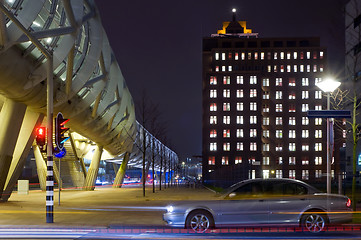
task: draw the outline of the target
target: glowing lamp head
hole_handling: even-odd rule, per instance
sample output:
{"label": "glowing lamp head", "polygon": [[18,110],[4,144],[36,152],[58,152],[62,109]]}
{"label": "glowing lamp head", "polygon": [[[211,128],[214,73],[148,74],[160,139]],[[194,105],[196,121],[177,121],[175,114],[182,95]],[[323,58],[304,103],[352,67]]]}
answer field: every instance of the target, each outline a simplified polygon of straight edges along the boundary
{"label": "glowing lamp head", "polygon": [[330,92],[330,93],[337,89],[340,85],[342,83],[335,81],[336,80],[330,78],[326,78],[326,79],[317,83],[316,82],[316,86],[320,88],[322,91],[326,92]]}
{"label": "glowing lamp head", "polygon": [[236,8],[233,8],[232,11],[234,13],[237,11]]}

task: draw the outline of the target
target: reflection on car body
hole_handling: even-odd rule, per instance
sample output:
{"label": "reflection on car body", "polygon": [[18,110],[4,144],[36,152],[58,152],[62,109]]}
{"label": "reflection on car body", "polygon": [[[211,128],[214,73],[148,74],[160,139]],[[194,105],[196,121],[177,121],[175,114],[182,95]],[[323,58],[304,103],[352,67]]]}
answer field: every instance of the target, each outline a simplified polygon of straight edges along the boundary
{"label": "reflection on car body", "polygon": [[352,217],[351,200],[347,197],[342,195],[322,193],[313,187],[301,181],[289,179],[254,179],[243,181],[232,186],[228,190],[219,200],[178,202],[167,207],[167,212],[163,215],[163,219],[171,226],[190,228],[197,232],[203,232],[210,228],[225,226],[237,226],[247,224],[272,224],[277,225],[284,224],[288,225],[295,224],[302,226],[304,230],[312,232],[320,232],[324,230],[327,224],[347,222],[351,221]]}

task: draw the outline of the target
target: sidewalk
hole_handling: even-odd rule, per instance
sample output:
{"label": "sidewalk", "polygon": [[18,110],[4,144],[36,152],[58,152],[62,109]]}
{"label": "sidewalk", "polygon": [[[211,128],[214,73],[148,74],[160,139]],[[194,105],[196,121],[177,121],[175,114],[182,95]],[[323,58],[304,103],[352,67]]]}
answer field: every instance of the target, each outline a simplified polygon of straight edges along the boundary
{"label": "sidewalk", "polygon": [[216,197],[214,193],[205,189],[195,189],[176,186],[160,191],[157,188],[155,193],[152,192],[152,186],[146,187],[146,197],[143,197],[142,187],[126,187],[115,189],[108,187],[97,187],[94,191],[62,190],[60,198],[61,202],[59,207],[59,194],[57,190],[54,193],[54,223],[46,223],[46,207],[45,205],[46,193],[39,190],[31,190],[28,195],[21,195],[14,191],[8,202],[0,203],[0,224],[2,228],[17,227],[66,227],[99,227],[103,228],[115,226],[166,226],[162,219],[164,208],[168,203],[181,200],[192,200],[213,199]]}

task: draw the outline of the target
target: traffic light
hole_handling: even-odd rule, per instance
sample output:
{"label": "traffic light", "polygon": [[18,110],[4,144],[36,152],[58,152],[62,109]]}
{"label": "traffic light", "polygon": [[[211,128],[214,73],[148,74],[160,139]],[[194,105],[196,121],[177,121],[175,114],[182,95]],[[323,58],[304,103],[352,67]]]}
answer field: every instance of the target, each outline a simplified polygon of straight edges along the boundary
{"label": "traffic light", "polygon": [[39,146],[42,151],[45,144],[46,146],[46,139],[47,131],[46,127],[40,127],[36,128],[36,142],[38,146],[39,144]]}
{"label": "traffic light", "polygon": [[63,149],[64,143],[70,138],[64,136],[65,132],[66,132],[70,129],[68,128],[66,128],[65,125],[69,120],[70,119],[64,119],[62,114],[59,112],[55,120],[55,141],[56,145],[60,151]]}

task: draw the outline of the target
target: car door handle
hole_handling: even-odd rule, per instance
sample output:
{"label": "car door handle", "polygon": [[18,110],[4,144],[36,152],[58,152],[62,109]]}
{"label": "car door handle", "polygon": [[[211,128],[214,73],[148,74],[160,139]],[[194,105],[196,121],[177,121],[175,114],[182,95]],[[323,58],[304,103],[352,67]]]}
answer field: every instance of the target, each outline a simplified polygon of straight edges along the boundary
{"label": "car door handle", "polygon": [[265,202],[264,201],[263,199],[261,199],[257,201],[261,202]]}

